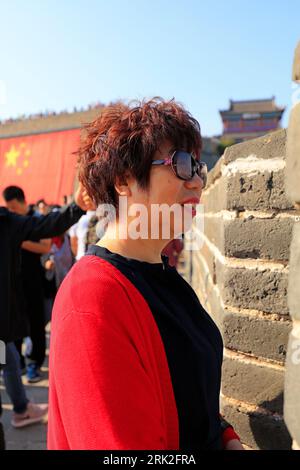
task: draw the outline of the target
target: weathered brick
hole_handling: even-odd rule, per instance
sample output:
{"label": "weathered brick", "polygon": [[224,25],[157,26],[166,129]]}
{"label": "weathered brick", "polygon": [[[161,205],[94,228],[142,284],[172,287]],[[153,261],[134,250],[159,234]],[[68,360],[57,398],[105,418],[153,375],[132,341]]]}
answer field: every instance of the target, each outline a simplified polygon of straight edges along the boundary
{"label": "weathered brick", "polygon": [[204,273],[199,271],[198,269],[195,269],[199,262],[196,264],[193,260],[193,270],[191,278],[191,284],[195,290],[201,288],[202,291],[204,288]]}
{"label": "weathered brick", "polygon": [[292,229],[294,223],[293,218],[286,217],[284,218],[264,219],[254,218],[238,219],[230,221],[225,221],[225,229],[224,233],[225,241],[225,252],[227,256],[231,256],[239,258],[257,258],[279,260],[288,260]]}
{"label": "weathered brick", "polygon": [[300,203],[300,187],[299,183],[300,179],[300,161],[299,157],[300,153],[300,140],[299,136],[300,130],[300,102],[295,105],[291,111],[289,121],[288,133],[287,140],[287,151],[286,174],[286,189],[287,195],[292,202]]}
{"label": "weathered brick", "polygon": [[225,347],[260,357],[278,361],[283,363],[285,359],[289,333],[291,330],[291,322],[287,321],[271,320],[266,316],[260,317],[253,315],[248,315],[235,312],[225,309],[221,327],[222,334]]}
{"label": "weathered brick", "polygon": [[300,322],[295,322],[295,323],[289,339],[286,365],[285,384],[284,417],[289,430],[292,436],[300,446],[300,402],[299,398],[300,394]]}
{"label": "weathered brick", "polygon": [[289,277],[288,284],[288,303],[290,314],[294,320],[300,321],[300,295],[299,291],[300,285],[300,221],[295,223],[293,230],[293,234],[291,246],[290,267]]}
{"label": "weathered brick", "polygon": [[287,198],[285,194],[284,177],[284,170],[278,171],[265,171],[261,173],[258,172],[250,175],[246,173],[238,173],[228,179],[227,194],[227,205],[226,209],[231,210],[257,210],[280,209],[287,209],[293,207],[291,203]]}
{"label": "weathered brick", "polygon": [[212,282],[212,280],[207,278],[210,278],[209,267],[208,269],[207,260],[203,255],[203,253],[202,248],[198,253],[194,252],[192,261],[193,265],[193,269],[192,286],[195,290],[200,288],[200,284],[198,283],[201,283],[201,288],[205,290],[207,286],[207,282]]}
{"label": "weathered brick", "polygon": [[210,187],[208,191],[204,191],[201,196],[201,202],[204,206],[204,212],[217,212],[223,209],[227,208],[228,201],[227,188],[227,183],[228,179],[223,176],[216,181],[213,186]]}
{"label": "weathered brick", "polygon": [[[199,283],[204,286],[206,275],[207,266],[202,263],[204,263],[204,259],[202,253],[202,249],[198,251],[191,251],[191,256],[189,260],[190,263],[192,263],[192,273],[191,284],[195,290],[199,288]],[[199,269],[199,266],[201,266],[201,269]]]}
{"label": "weathered brick", "polygon": [[287,197],[285,193],[284,174],[284,170],[278,171],[271,171],[257,172],[253,174],[239,172],[235,174],[224,175],[216,181],[214,185],[207,191],[202,194],[201,201],[204,205],[205,212],[217,212],[221,210],[251,210],[288,209],[293,208],[293,204]]}
{"label": "weathered brick", "polygon": [[226,420],[232,424],[244,443],[255,449],[266,450],[291,450],[291,438],[282,417],[276,415],[260,413],[259,411],[255,411],[247,412],[247,409],[242,406],[236,406],[226,399],[226,397],[222,397],[221,404],[221,411]]}
{"label": "weathered brick", "polygon": [[245,158],[250,155],[254,155],[258,158],[264,159],[277,158],[275,157],[285,158],[286,152],[286,129],[280,129],[280,130],[270,133],[256,139],[252,139],[248,141],[228,147],[225,151],[224,156],[224,163],[226,164],[235,160],[238,158]]}
{"label": "weathered brick", "polygon": [[[223,308],[221,304],[220,293],[218,285],[214,285],[210,276],[200,277],[196,285],[193,286],[203,306],[211,316],[218,326],[222,334],[225,346],[229,349],[236,350],[256,356],[273,360],[283,363],[285,359],[289,331],[291,330],[291,322],[287,321],[271,320],[267,315],[263,317],[257,317],[253,315],[248,315],[240,313],[233,313],[232,309]],[[203,260],[199,260],[197,268],[203,272]]]}
{"label": "weathered brick", "polygon": [[211,287],[207,293],[206,297],[207,301],[205,307],[204,307],[213,320],[221,331],[222,326],[223,310],[221,303],[220,293],[219,290],[218,286],[214,285],[211,285]]}
{"label": "weathered brick", "polygon": [[244,358],[240,355],[231,354],[227,355],[225,351],[222,370],[222,391],[225,395],[235,399],[247,402],[267,409],[273,412],[283,413],[283,399],[284,377],[284,367],[274,366],[264,363],[260,363],[256,360],[249,358]]}
{"label": "weathered brick", "polygon": [[209,314],[216,324],[221,329],[222,325],[223,313],[223,308],[221,302],[219,287],[215,285],[211,276],[207,271],[207,267],[206,262],[202,256],[199,256],[193,267],[193,271],[197,271],[199,275],[193,278],[192,286],[194,289],[203,307]]}
{"label": "weathered brick", "polygon": [[300,83],[300,41],[296,47],[294,59],[292,76],[292,80],[297,82]]}
{"label": "weathered brick", "polygon": [[[215,256],[213,252],[210,248],[207,243],[204,242],[203,245],[199,251],[199,255],[200,255],[204,258],[211,277],[214,284],[215,282],[216,284],[216,260]],[[197,266],[198,259],[197,256],[197,252],[195,252],[195,255],[194,260]]]}
{"label": "weathered brick", "polygon": [[213,244],[220,250],[223,255],[224,253],[224,222],[223,218],[221,214],[214,215],[212,216],[208,216],[204,213],[204,233],[211,243]]}
{"label": "weathered brick", "polygon": [[286,217],[262,218],[256,218],[252,216],[245,218],[240,218],[225,220],[219,215],[204,217],[204,233],[219,249],[223,255],[230,257],[243,258],[257,258],[279,260],[288,260],[294,219],[292,216]]}
{"label": "weathered brick", "polygon": [[256,269],[244,267],[235,267],[227,266],[217,262],[216,268],[217,278],[217,282],[221,289],[222,297],[225,304],[240,308],[247,308],[259,310],[266,312],[282,314],[288,314],[287,297],[288,274],[286,270]]}

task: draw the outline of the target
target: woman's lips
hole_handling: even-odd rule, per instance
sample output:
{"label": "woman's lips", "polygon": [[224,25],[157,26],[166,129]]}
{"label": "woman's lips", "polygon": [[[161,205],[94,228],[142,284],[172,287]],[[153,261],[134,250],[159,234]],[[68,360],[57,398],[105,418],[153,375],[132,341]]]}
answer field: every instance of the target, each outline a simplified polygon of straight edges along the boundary
{"label": "woman's lips", "polygon": [[181,202],[181,205],[189,204],[196,205],[200,203],[200,198],[194,197],[192,198],[190,198],[185,200]]}
{"label": "woman's lips", "polygon": [[196,208],[200,201],[200,199],[196,198],[189,198],[181,203],[182,207],[183,205],[184,210],[188,210],[187,211],[192,213],[192,217],[194,217],[195,216],[197,211]]}

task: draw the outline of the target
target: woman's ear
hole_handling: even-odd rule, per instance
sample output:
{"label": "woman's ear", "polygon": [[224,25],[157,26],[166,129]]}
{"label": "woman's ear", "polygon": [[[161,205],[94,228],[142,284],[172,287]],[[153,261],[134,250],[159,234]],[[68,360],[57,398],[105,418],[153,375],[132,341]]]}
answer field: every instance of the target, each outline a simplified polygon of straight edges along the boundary
{"label": "woman's ear", "polygon": [[116,179],[115,186],[114,186],[116,191],[118,195],[123,196],[127,196],[127,197],[131,196],[131,186],[130,184],[131,178],[129,173],[128,173],[121,177],[119,175]]}

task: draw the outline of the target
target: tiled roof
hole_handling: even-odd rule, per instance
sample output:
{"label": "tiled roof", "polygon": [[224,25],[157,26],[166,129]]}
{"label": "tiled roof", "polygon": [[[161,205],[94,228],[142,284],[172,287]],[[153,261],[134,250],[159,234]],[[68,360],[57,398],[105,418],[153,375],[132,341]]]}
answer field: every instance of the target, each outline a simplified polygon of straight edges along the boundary
{"label": "tiled roof", "polygon": [[254,100],[250,100],[238,101],[230,100],[230,106],[228,110],[224,110],[220,112],[249,113],[262,112],[283,111],[284,109],[277,106],[275,102],[275,97],[268,99]]}

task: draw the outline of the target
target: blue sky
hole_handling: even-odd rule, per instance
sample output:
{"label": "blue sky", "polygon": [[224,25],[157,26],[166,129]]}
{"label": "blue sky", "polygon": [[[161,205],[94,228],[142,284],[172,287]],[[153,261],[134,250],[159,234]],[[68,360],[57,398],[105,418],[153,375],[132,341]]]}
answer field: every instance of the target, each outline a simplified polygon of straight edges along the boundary
{"label": "blue sky", "polygon": [[[71,109],[75,106],[80,107],[98,101],[106,103],[119,99],[131,99],[156,96],[175,99],[183,103],[200,122],[203,135],[219,134],[223,127],[217,110],[228,108],[229,99],[251,99],[275,96],[278,104],[290,107],[292,96],[291,72],[294,50],[300,38],[300,0],[294,0],[226,0],[15,0],[0,0],[0,82],[2,93],[0,97],[0,119],[48,110]],[[289,108],[282,123],[287,126]]]}

